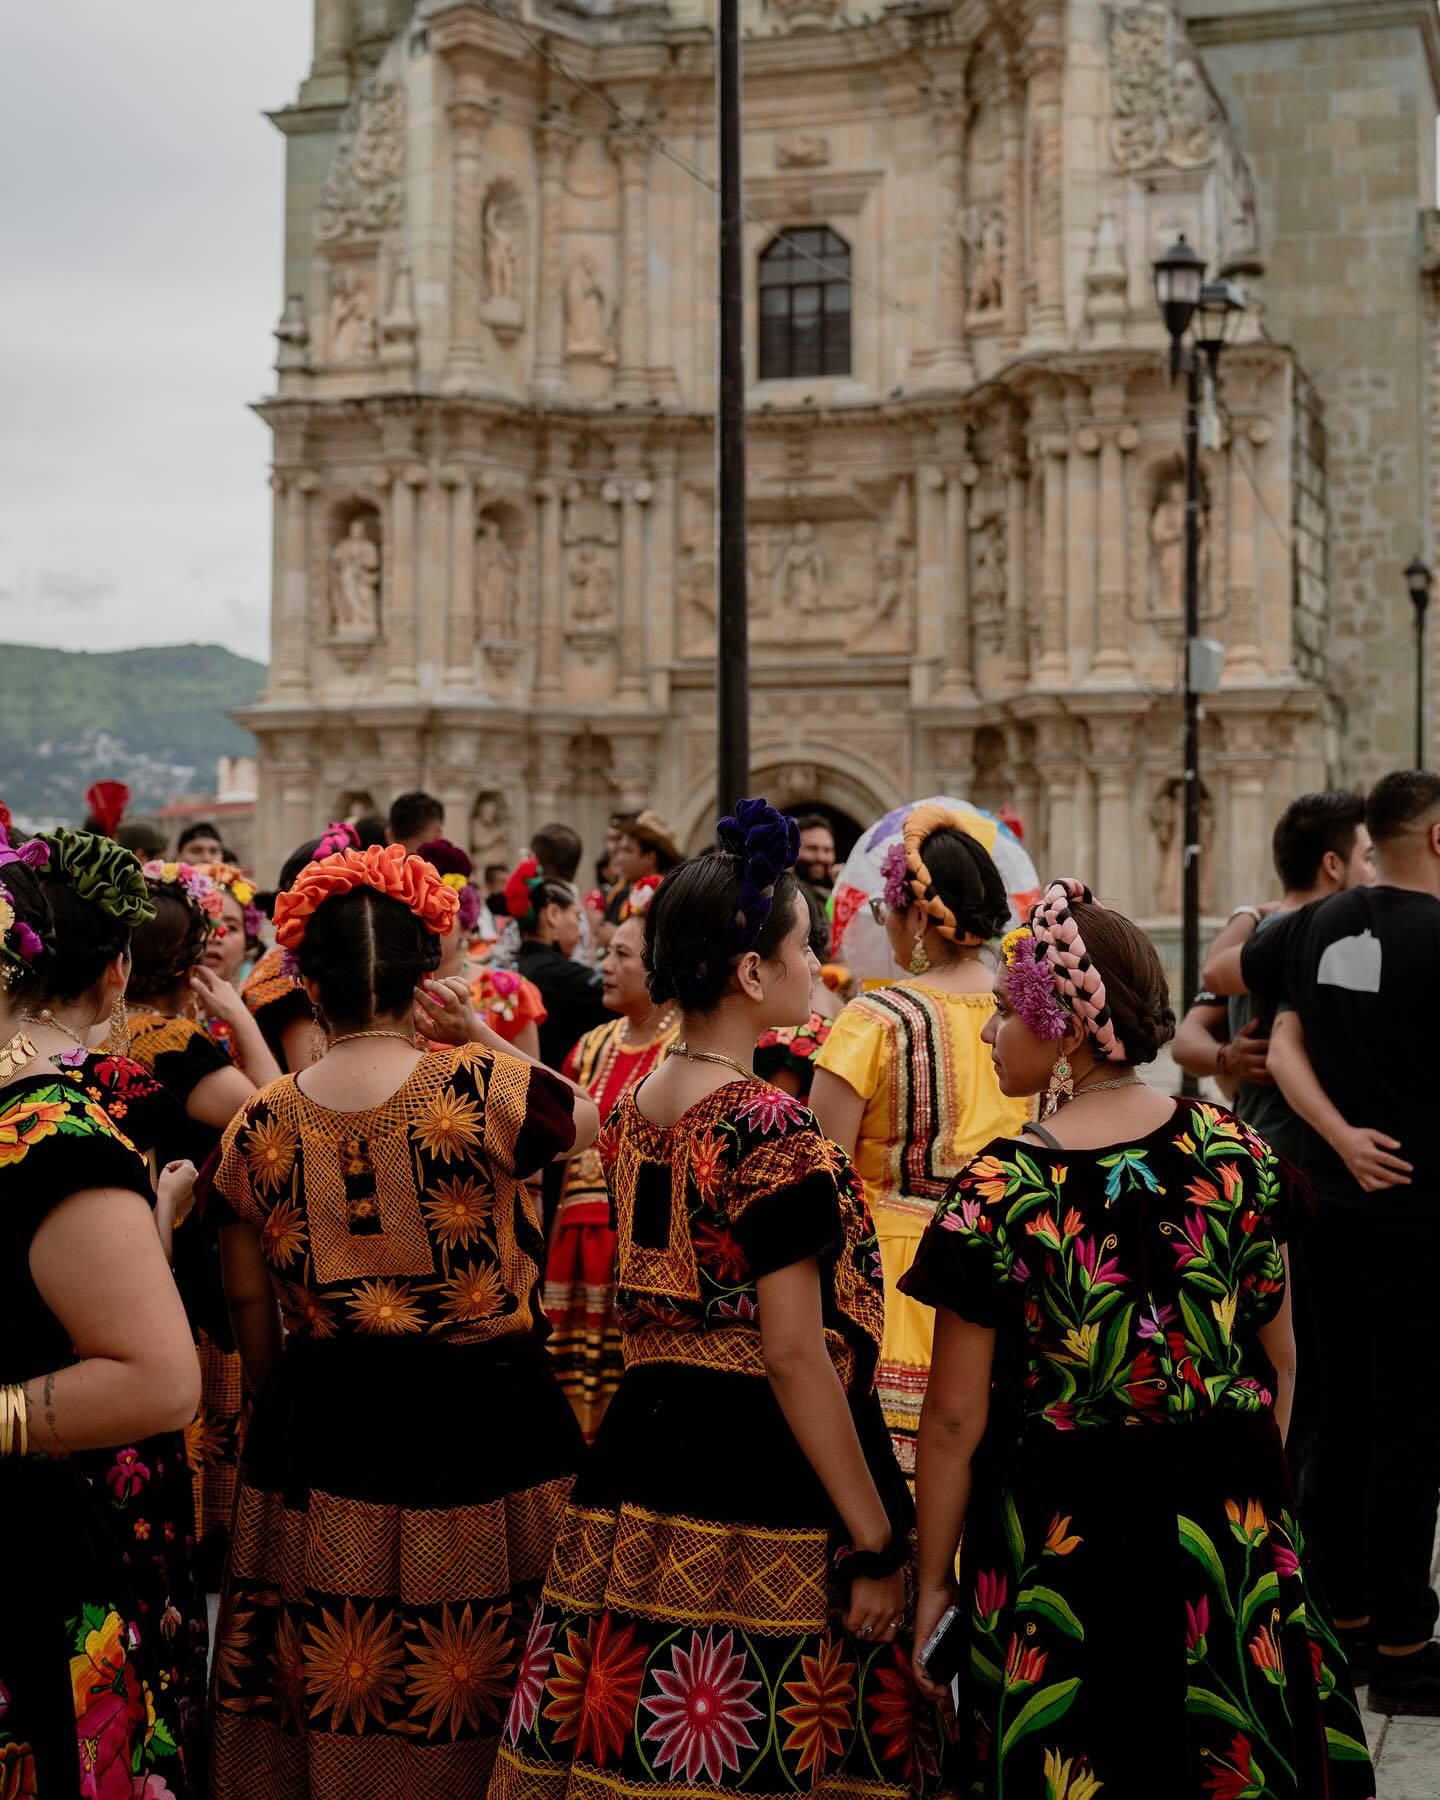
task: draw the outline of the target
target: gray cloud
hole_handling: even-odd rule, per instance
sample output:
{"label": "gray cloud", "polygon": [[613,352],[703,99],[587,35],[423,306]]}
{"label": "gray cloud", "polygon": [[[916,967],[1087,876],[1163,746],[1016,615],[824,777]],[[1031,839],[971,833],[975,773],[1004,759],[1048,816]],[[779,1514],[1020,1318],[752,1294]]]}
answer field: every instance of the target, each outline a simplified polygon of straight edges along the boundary
{"label": "gray cloud", "polygon": [[6,270],[0,310],[0,552],[5,634],[13,641],[75,643],[75,612],[85,609],[85,648],[210,639],[263,658],[267,648],[270,506],[265,480],[269,436],[246,406],[271,386],[272,328],[282,300],[283,141],[260,114],[292,98],[308,57],[310,8],[295,0],[250,0],[237,10],[206,0],[147,0],[143,30],[112,0],[74,0],[66,8],[14,8],[0,83],[0,164],[12,172],[6,199]]}

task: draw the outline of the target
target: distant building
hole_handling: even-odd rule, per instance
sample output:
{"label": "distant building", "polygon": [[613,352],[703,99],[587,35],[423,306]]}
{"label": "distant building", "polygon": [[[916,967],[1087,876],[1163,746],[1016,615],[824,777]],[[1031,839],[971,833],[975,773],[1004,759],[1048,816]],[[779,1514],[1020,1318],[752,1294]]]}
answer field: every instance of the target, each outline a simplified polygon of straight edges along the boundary
{"label": "distant building", "polygon": [[203,820],[214,823],[241,867],[254,871],[256,866],[258,766],[253,758],[229,755],[220,757],[217,767],[216,791],[213,796],[185,795],[151,814],[166,832],[172,851],[180,832],[192,823]]}
{"label": "distant building", "polygon": [[[750,10],[746,58],[754,788],[793,808],[819,802],[863,824],[905,798],[942,790],[1016,808],[1041,869],[1082,871],[1107,900],[1154,922],[1175,918],[1180,898],[1180,415],[1151,291],[1150,259],[1181,231],[1255,300],[1223,365],[1223,427],[1203,463],[1205,629],[1226,644],[1224,684],[1205,714],[1207,904],[1268,892],[1269,823],[1294,791],[1408,760],[1410,618],[1401,568],[1436,537],[1431,459],[1439,369],[1419,213],[1432,202],[1440,33],[1433,0],[1189,0],[991,0],[865,8],[856,0],[773,0]],[[273,116],[288,140],[286,284],[275,395],[259,409],[274,433],[275,577],[270,685],[242,718],[260,741],[258,860],[264,874],[318,825],[422,784],[445,798],[451,834],[498,861],[547,816],[573,818],[592,844],[612,809],[654,804],[696,843],[713,817],[715,201],[712,41],[699,0],[525,0],[513,15],[462,0],[316,0],[315,61],[294,105]]]}

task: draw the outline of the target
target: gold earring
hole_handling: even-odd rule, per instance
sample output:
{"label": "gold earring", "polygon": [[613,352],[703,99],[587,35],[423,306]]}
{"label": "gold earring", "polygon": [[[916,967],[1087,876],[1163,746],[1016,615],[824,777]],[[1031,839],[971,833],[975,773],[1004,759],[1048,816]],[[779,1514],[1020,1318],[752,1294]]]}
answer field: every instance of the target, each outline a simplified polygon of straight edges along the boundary
{"label": "gold earring", "polygon": [[1053,1065],[1044,1101],[1043,1116],[1050,1117],[1074,1096],[1073,1074],[1067,1055],[1062,1051]]}
{"label": "gold earring", "polygon": [[910,974],[914,976],[920,976],[927,972],[931,966],[930,960],[925,950],[922,932],[916,937],[908,965]]}
{"label": "gold earring", "polygon": [[318,1006],[312,1003],[312,1027],[309,1059],[312,1065],[322,1060],[329,1047],[328,1035],[325,1029]]}
{"label": "gold earring", "polygon": [[110,1054],[123,1057],[128,1055],[130,1047],[130,1033],[128,1021],[128,1012],[125,995],[121,993],[115,999],[110,1014],[107,1043]]}

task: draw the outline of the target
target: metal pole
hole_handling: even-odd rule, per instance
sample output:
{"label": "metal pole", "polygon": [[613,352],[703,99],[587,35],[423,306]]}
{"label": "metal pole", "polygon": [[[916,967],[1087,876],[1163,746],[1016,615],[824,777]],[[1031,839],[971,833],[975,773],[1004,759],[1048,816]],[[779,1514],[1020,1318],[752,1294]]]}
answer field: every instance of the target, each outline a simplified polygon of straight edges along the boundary
{"label": "metal pole", "polygon": [[[1182,975],[1183,997],[1178,1013],[1192,1005],[1199,986],[1201,812],[1199,698],[1195,688],[1194,647],[1199,634],[1199,410],[1201,387],[1200,352],[1192,348],[1187,354],[1185,436],[1185,570],[1184,757],[1183,824],[1185,849],[1183,871]],[[1192,1096],[1199,1093],[1198,1080],[1187,1072],[1182,1081],[1181,1093]]]}
{"label": "metal pole", "polygon": [[717,642],[717,799],[723,812],[749,790],[748,636],[745,417],[741,47],[739,0],[719,0],[716,69],[716,88],[720,199],[719,232],[719,351],[716,456],[718,575]]}
{"label": "metal pole", "polygon": [[1425,627],[1426,607],[1418,603],[1415,608],[1416,656],[1415,735],[1415,769],[1424,769],[1426,765],[1424,721],[1425,669]]}

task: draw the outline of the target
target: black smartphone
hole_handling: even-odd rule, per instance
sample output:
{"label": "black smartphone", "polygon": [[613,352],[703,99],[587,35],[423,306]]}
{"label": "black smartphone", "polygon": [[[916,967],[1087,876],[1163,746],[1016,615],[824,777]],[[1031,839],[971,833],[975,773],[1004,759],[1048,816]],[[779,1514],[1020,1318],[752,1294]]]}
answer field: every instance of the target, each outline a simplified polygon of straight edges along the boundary
{"label": "black smartphone", "polygon": [[939,1686],[948,1686],[958,1676],[963,1662],[966,1642],[965,1625],[959,1606],[952,1605],[943,1614],[920,1653],[919,1662],[927,1677]]}

